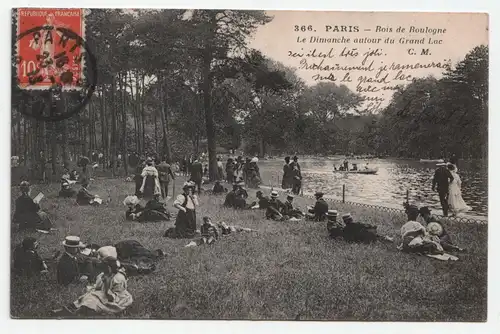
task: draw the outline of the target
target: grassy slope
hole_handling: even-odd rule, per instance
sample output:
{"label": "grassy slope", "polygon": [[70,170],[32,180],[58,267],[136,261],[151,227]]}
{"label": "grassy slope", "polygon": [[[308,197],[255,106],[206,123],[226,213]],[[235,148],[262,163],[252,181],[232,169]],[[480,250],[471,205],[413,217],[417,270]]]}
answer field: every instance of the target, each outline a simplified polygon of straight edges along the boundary
{"label": "grassy slope", "polygon": [[[59,248],[66,234],[80,235],[83,240],[104,245],[127,239],[136,239],[151,249],[161,248],[168,254],[153,274],[129,279],[129,289],[135,300],[126,317],[142,318],[237,319],[326,320],[477,321],[486,320],[487,252],[487,226],[457,224],[447,227],[456,243],[468,249],[467,253],[459,255],[460,261],[452,263],[404,254],[395,249],[399,239],[399,228],[405,220],[401,215],[339,204],[332,205],[341,212],[350,211],[356,219],[378,225],[381,233],[396,237],[396,244],[361,245],[329,240],[326,233],[326,224],[307,222],[273,222],[263,219],[263,211],[248,211],[238,212],[221,208],[223,198],[204,196],[200,198],[201,205],[198,211],[198,222],[204,214],[236,225],[258,229],[258,233],[242,233],[228,237],[209,247],[183,248],[189,241],[163,238],[162,233],[174,223],[133,223],[124,221],[123,198],[134,190],[134,184],[118,179],[100,179],[91,184],[91,190],[105,198],[111,193],[112,203],[98,208],[75,206],[74,200],[56,199],[59,185],[34,186],[33,194],[43,191],[47,196],[42,202],[42,207],[49,212],[59,230],[51,235],[37,234],[41,242],[40,255],[49,257]],[[15,317],[47,317],[49,310],[74,300],[82,293],[83,285],[60,287],[55,282],[55,274],[53,268],[47,277],[32,280],[20,279],[12,281],[11,314]],[[26,233],[12,232],[13,246],[22,240]],[[297,204],[303,208],[309,203],[297,198]],[[17,195],[17,187],[12,189],[13,200]]]}

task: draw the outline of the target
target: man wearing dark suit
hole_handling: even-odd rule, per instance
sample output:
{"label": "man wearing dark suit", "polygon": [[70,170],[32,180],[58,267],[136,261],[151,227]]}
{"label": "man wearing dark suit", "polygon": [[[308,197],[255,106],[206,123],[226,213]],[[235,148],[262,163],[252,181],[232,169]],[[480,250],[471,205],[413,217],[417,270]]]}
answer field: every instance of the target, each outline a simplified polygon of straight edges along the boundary
{"label": "man wearing dark suit", "polygon": [[439,195],[440,200],[442,207],[444,217],[448,216],[448,211],[449,207],[448,202],[449,188],[449,184],[453,181],[453,177],[448,169],[445,164],[440,164],[436,170],[433,178],[432,185],[432,190],[435,191],[437,186],[437,191]]}
{"label": "man wearing dark suit", "polygon": [[202,182],[203,170],[202,164],[197,160],[199,159],[195,159],[195,160],[191,166],[191,175],[190,180],[194,182],[196,185],[198,190],[198,194],[202,193],[201,192],[201,186]]}
{"label": "man wearing dark suit", "polygon": [[157,165],[157,169],[159,174],[160,187],[161,189],[162,197],[165,198],[168,196],[168,190],[169,184],[171,179],[175,179],[175,177],[172,171],[170,164],[167,163],[165,158],[164,158],[161,163]]}

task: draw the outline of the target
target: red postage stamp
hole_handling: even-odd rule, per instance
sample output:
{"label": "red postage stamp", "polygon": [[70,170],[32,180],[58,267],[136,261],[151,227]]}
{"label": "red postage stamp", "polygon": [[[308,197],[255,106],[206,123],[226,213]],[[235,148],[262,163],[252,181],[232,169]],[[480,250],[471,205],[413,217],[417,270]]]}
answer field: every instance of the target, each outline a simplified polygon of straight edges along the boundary
{"label": "red postage stamp", "polygon": [[84,59],[83,55],[84,49],[82,45],[85,32],[84,9],[63,9],[19,8],[17,12],[17,39],[16,43],[17,75],[19,86],[24,89],[47,89],[57,84],[64,88],[77,89],[83,80]]}

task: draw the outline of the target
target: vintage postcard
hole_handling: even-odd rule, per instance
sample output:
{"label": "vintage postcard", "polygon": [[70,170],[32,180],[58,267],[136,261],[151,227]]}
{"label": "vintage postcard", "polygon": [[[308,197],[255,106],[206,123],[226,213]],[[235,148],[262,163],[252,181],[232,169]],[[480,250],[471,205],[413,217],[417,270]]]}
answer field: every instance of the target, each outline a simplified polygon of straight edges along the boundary
{"label": "vintage postcard", "polygon": [[489,28],[488,13],[456,13],[144,9],[20,8],[12,9],[11,196],[11,318],[71,318],[366,321],[483,322],[487,320],[488,205],[488,122]]}

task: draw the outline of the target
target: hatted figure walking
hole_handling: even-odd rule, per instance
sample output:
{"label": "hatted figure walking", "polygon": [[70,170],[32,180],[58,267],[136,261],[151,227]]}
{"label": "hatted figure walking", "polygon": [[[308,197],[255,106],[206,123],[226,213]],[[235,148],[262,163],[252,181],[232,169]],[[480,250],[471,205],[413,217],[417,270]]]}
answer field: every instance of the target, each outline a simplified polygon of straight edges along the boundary
{"label": "hatted figure walking", "polygon": [[432,183],[432,190],[435,191],[437,185],[437,192],[438,192],[444,216],[448,216],[449,204],[448,205],[449,189],[449,185],[454,179],[448,168],[446,168],[446,164],[442,163],[436,165],[438,166],[435,172]]}
{"label": "hatted figure walking", "polygon": [[158,170],[153,166],[153,161],[150,157],[146,161],[146,166],[143,170],[141,175],[143,179],[142,185],[140,191],[142,193],[145,200],[150,200],[156,195],[160,195],[161,193]]}

